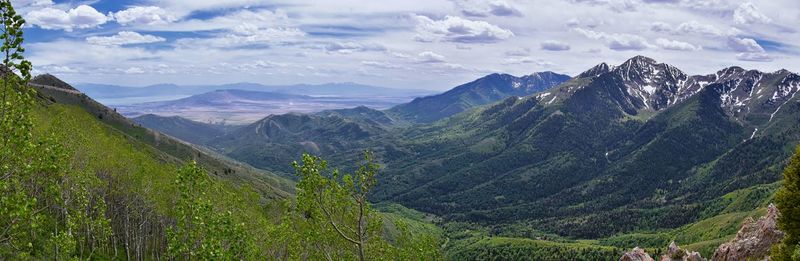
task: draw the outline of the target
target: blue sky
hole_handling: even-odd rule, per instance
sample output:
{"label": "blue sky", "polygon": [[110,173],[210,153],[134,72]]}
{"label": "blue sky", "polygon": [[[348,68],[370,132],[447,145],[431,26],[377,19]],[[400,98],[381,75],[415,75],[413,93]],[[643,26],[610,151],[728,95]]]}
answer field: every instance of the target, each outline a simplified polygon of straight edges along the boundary
{"label": "blue sky", "polygon": [[36,73],[51,73],[73,83],[100,83],[137,86],[161,83],[192,84],[215,84],[241,82],[272,84],[355,82],[389,87],[443,90],[493,72],[522,75],[540,71],[553,71],[573,75],[601,62],[617,64],[639,53],[676,66],[691,74],[706,74],[731,65],[768,71],[785,68],[797,72],[800,68],[800,0],[745,1],[713,0],[571,0],[555,1],[533,0],[406,0],[402,1],[346,0],[333,1],[301,0],[260,1],[256,0],[141,0],[85,1],[11,0],[28,22],[26,29],[27,56],[34,64]]}

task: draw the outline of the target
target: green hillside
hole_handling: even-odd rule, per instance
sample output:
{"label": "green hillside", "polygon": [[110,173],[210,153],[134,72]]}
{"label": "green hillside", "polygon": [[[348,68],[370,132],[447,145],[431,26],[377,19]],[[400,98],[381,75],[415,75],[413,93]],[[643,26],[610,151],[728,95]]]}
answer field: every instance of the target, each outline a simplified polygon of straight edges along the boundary
{"label": "green hillside", "polygon": [[168,117],[151,114],[147,114],[130,119],[146,128],[155,130],[193,144],[205,144],[210,140],[226,134],[240,126],[231,125],[213,124],[197,122],[178,116],[172,116]]}
{"label": "green hillside", "polygon": [[[705,208],[727,193],[779,181],[782,170],[800,138],[796,122],[800,119],[800,107],[794,94],[797,75],[786,71],[767,73],[727,67],[713,76],[687,76],[676,68],[639,55],[618,67],[606,68],[583,78],[575,78],[544,92],[524,97],[514,97],[468,110],[428,124],[394,125],[379,124],[370,117],[386,120],[380,113],[364,113],[362,118],[338,114],[318,115],[275,115],[240,130],[240,134],[224,136],[211,146],[227,155],[279,173],[286,171],[274,165],[303,151],[320,155],[346,166],[356,158],[361,149],[375,150],[386,172],[372,196],[373,200],[396,203],[441,217],[446,222],[471,222],[515,236],[529,237],[526,231],[512,232],[521,227],[565,237],[598,239],[632,232],[671,230],[723,213],[722,209]],[[479,80],[474,83],[491,83],[496,76]],[[760,93],[774,93],[769,99],[764,98]],[[658,89],[650,94],[645,87]],[[416,113],[424,115],[435,110]]]}

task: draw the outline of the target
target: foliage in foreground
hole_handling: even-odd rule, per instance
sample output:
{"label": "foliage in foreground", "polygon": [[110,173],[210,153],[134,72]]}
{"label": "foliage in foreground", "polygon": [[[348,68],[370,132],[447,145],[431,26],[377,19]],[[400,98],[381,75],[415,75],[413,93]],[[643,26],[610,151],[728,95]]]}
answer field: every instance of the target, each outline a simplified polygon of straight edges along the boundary
{"label": "foliage in foreground", "polygon": [[426,233],[421,235],[412,233],[407,224],[401,221],[395,221],[394,225],[401,232],[394,242],[389,242],[383,232],[383,225],[381,214],[373,210],[371,205],[367,200],[367,195],[376,183],[376,177],[379,166],[375,164],[371,153],[365,152],[364,162],[353,174],[341,175],[338,170],[329,170],[326,160],[310,155],[303,155],[302,163],[292,163],[301,179],[297,184],[297,203],[284,218],[283,225],[286,231],[293,231],[297,234],[288,235],[294,239],[291,252],[292,259],[363,260],[380,258],[402,260],[434,260],[441,259],[438,241],[435,237]]}
{"label": "foliage in foreground", "polygon": [[781,244],[777,246],[773,249],[772,260],[800,260],[800,163],[800,147],[798,147],[790,163],[785,169],[783,174],[784,176],[783,186],[778,192],[775,197],[775,202],[780,211],[778,222],[778,228],[786,234]]}
{"label": "foliage in foreground", "polygon": [[177,225],[167,231],[169,253],[173,258],[178,257],[192,259],[213,260],[228,260],[245,259],[252,256],[251,242],[248,238],[243,223],[235,223],[231,211],[215,211],[206,191],[211,180],[204,170],[197,166],[196,162],[192,161],[179,171],[176,182],[180,195],[176,206],[177,216]]}
{"label": "foliage in foreground", "polygon": [[32,65],[21,56],[24,51],[22,28],[25,22],[15,11],[9,0],[2,0],[0,4],[0,21],[3,25],[1,38],[3,42],[0,51],[5,54],[3,61],[0,114],[0,259],[28,259],[36,255],[49,257],[57,259],[76,255],[92,257],[95,250],[105,247],[111,235],[108,220],[105,215],[106,206],[104,200],[98,193],[97,178],[80,171],[67,172],[70,162],[66,161],[67,150],[61,146],[54,135],[35,138],[33,134],[33,124],[29,114],[34,104],[35,91],[27,86]]}

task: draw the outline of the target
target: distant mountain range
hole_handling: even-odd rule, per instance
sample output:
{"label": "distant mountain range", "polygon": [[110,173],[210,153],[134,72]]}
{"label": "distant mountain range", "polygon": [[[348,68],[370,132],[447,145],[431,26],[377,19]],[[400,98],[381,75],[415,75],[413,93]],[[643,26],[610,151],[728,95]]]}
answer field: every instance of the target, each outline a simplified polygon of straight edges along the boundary
{"label": "distant mountain range", "polygon": [[153,114],[165,116],[179,116],[197,121],[204,122],[235,124],[249,124],[269,115],[277,115],[291,112],[298,113],[313,113],[326,110],[349,108],[360,106],[367,106],[372,108],[383,109],[411,100],[411,97],[373,96],[368,97],[326,96],[312,96],[273,92],[227,89],[213,91],[175,100],[132,104],[115,106],[118,111],[127,117],[136,117],[147,114]]}
{"label": "distant mountain range", "polygon": [[492,74],[468,83],[461,85],[441,94],[425,97],[417,98],[408,103],[397,106],[388,111],[402,118],[415,122],[427,123],[451,116],[474,107],[495,102],[511,96],[525,96],[550,89],[570,79],[570,76],[551,72],[542,72],[520,77],[506,74]]}
{"label": "distant mountain range", "polygon": [[[423,98],[384,111],[362,108],[329,111],[306,115],[273,115],[231,133],[211,140],[206,144],[220,152],[258,167],[281,173],[291,173],[291,167],[281,163],[297,158],[303,151],[318,154],[337,162],[355,162],[361,149],[368,148],[377,152],[386,167],[373,200],[398,202],[413,208],[443,216],[446,220],[475,222],[503,230],[518,226],[530,226],[555,234],[585,238],[596,238],[634,230],[673,228],[725,212],[713,207],[722,195],[741,189],[772,183],[780,179],[780,171],[800,138],[800,103],[796,94],[800,88],[800,76],[789,71],[763,72],[730,67],[709,75],[688,75],[675,67],[640,55],[617,66],[601,64],[571,79],[554,74],[524,86],[524,77],[490,75],[440,95]],[[511,90],[531,85],[517,97]]]}
{"label": "distant mountain range", "polygon": [[331,83],[316,85],[301,84],[295,85],[265,85],[253,83],[239,83],[219,85],[185,85],[163,84],[140,87],[135,87],[99,84],[77,84],[77,89],[96,99],[109,105],[124,105],[134,103],[169,100],[181,96],[186,97],[221,90],[233,90],[254,91],[301,95],[314,96],[353,97],[414,97],[427,95],[435,93],[434,91],[409,89],[397,89],[365,85],[353,83]]}

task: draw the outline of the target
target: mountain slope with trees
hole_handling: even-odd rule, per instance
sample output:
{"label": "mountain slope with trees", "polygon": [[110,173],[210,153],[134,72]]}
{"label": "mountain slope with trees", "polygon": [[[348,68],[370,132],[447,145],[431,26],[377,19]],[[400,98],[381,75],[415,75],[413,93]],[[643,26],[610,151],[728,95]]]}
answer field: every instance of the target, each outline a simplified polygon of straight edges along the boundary
{"label": "mountain slope with trees", "polygon": [[408,103],[392,107],[389,112],[409,121],[421,123],[428,123],[457,114],[474,107],[495,102],[511,96],[524,96],[543,91],[569,80],[570,76],[549,72],[541,72],[519,77],[506,74],[492,74],[469,83],[461,85],[441,94],[418,98]]}
{"label": "mountain slope with trees", "polygon": [[[291,146],[293,150],[309,151],[343,163],[354,159],[358,149],[371,148],[386,166],[386,173],[373,194],[375,200],[397,202],[415,209],[439,215],[448,221],[474,222],[499,229],[518,226],[536,227],[550,233],[581,238],[600,238],[627,231],[676,228],[705,218],[705,205],[730,192],[780,180],[780,172],[800,139],[796,122],[800,120],[798,97],[794,96],[800,88],[800,79],[797,74],[784,70],[769,73],[730,67],[709,75],[691,76],[670,65],[637,55],[619,66],[600,65],[553,88],[524,97],[512,97],[427,124],[385,125],[350,119],[348,129],[364,134],[358,137],[341,135],[342,125],[332,128],[314,122],[334,121],[339,115],[316,115],[304,121],[313,132],[294,132],[291,138],[251,135],[243,140],[229,134],[226,147],[213,145],[228,155],[259,166],[274,165],[259,158],[271,155],[253,148],[242,154],[232,154],[240,140],[257,141],[259,148]],[[242,128],[242,133],[285,129],[278,124],[261,124]],[[300,145],[313,143],[318,148],[337,148],[310,150]],[[479,83],[504,76],[494,75],[474,82]]]}

